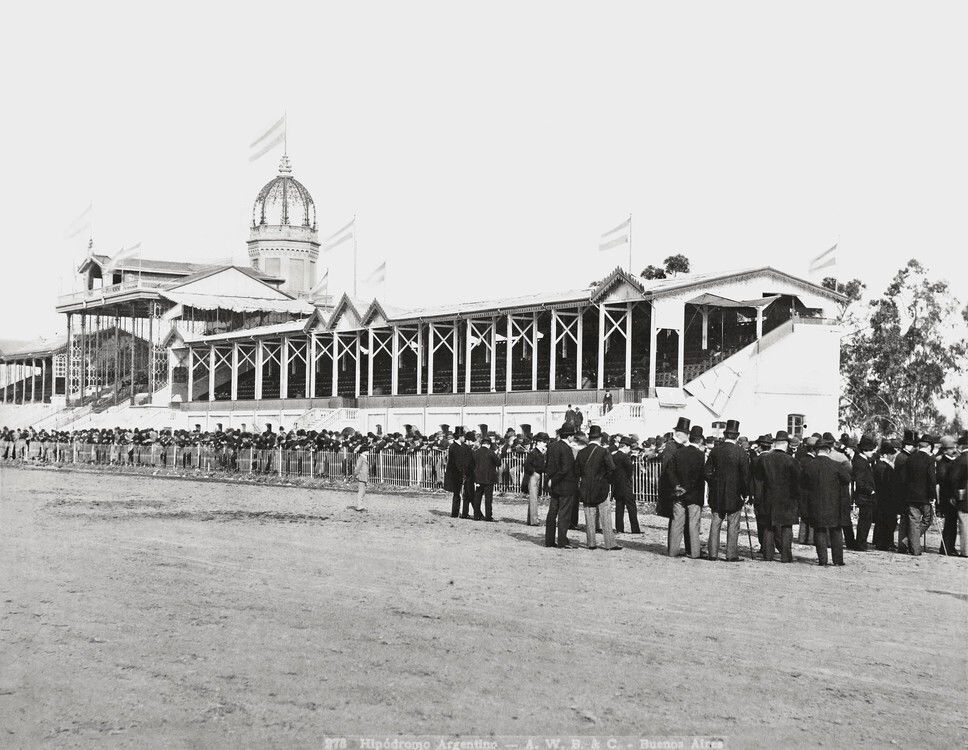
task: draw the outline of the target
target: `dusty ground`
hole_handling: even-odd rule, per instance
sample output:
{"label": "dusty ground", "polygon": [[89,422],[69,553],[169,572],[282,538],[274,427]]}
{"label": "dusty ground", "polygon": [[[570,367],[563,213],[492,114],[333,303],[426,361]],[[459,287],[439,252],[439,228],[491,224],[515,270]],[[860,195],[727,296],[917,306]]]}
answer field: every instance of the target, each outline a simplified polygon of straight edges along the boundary
{"label": "dusty ground", "polygon": [[671,560],[660,555],[665,520],[649,516],[644,539],[623,538],[624,551],[550,550],[540,546],[541,530],[523,526],[524,508],[518,501],[496,505],[497,524],[451,520],[445,497],[375,496],[365,517],[346,509],[351,495],[339,492],[6,468],[0,479],[0,746],[314,747],[333,734],[720,734],[733,747],[858,746],[963,747],[968,739],[968,564],[963,560],[848,552],[847,567],[819,569],[811,549],[796,546],[798,565]]}

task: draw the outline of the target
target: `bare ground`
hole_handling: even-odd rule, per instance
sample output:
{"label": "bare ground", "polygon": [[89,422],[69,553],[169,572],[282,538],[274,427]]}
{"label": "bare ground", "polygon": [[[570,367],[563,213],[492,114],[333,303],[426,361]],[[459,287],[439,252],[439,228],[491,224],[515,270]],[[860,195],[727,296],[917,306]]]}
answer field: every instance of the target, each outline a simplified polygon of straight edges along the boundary
{"label": "bare ground", "polygon": [[968,560],[848,552],[846,568],[817,568],[812,548],[796,546],[797,564],[692,561],[662,557],[665,520],[648,515],[644,538],[623,537],[623,552],[544,549],[541,529],[526,527],[521,501],[497,502],[495,524],[452,520],[444,496],[371,496],[368,515],[349,510],[346,492],[4,468],[0,482],[0,747],[316,747],[327,734],[713,734],[727,736],[730,747],[872,746],[965,747],[968,735]]}

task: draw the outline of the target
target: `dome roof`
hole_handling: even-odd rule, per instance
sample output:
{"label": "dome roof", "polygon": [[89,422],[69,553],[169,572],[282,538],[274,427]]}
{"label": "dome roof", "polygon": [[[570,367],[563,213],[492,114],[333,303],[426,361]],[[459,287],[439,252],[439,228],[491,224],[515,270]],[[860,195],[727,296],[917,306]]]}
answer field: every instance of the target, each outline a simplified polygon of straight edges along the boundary
{"label": "dome roof", "polygon": [[316,230],[316,214],[313,200],[307,189],[291,175],[292,170],[287,156],[283,155],[279,168],[279,174],[262,188],[254,202],[252,223],[253,227],[264,225],[273,226],[302,226]]}

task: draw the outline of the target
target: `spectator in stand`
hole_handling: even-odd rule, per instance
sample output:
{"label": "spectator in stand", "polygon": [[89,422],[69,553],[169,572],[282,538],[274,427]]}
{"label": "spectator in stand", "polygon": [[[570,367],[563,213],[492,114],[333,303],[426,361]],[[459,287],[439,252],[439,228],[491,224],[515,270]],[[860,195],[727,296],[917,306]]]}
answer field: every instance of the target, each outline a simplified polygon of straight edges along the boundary
{"label": "spectator in stand", "polygon": [[604,415],[611,411],[613,407],[613,399],[610,391],[606,391],[603,397],[602,408],[602,414]]}

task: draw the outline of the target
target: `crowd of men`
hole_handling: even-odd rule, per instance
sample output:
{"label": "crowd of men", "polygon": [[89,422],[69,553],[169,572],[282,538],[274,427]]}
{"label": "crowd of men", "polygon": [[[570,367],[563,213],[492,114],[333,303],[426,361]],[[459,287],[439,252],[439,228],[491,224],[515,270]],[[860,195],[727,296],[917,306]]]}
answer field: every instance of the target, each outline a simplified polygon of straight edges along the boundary
{"label": "crowd of men", "polygon": [[[369,454],[405,455],[434,448],[441,460],[433,469],[434,480],[451,494],[451,516],[492,522],[494,489],[518,490],[528,497],[526,523],[542,524],[540,502],[546,498],[545,545],[560,548],[574,547],[567,532],[579,529],[579,511],[583,507],[587,547],[595,550],[600,531],[604,550],[620,550],[615,534],[624,532],[627,515],[630,534],[641,535],[634,484],[646,461],[659,464],[657,514],[668,518],[667,554],[701,558],[701,512],[707,502],[711,511],[706,557],[718,560],[722,525],[726,526],[725,560],[739,561],[741,519],[746,520],[751,552],[750,506],[762,559],[792,562],[793,526],[798,526],[796,543],[815,546],[819,564],[827,565],[829,547],[834,565],[844,565],[844,549],[895,551],[921,555],[923,534],[933,525],[941,526],[941,554],[968,556],[968,500],[968,431],[957,438],[904,431],[901,439],[875,442],[873,438],[815,433],[802,440],[782,430],[751,441],[739,435],[739,421],[729,420],[722,437],[707,436],[683,417],[670,433],[640,442],[636,435],[607,435],[594,423],[584,431],[581,411],[569,407],[564,423],[552,437],[525,424],[499,435],[482,423],[477,431],[445,425],[427,437],[407,424],[403,433],[363,434],[350,429],[340,431],[263,428],[215,430],[97,429],[62,431],[0,429],[0,459],[47,461],[64,460],[55,453],[67,445],[93,463],[190,464],[203,446],[216,456],[220,468],[235,470],[240,455],[259,456],[254,470],[273,471],[278,451],[331,451],[366,462],[366,474],[348,462],[346,476],[370,476]],[[852,514],[855,505],[859,514],[855,530]]]}

